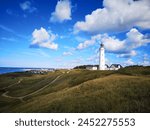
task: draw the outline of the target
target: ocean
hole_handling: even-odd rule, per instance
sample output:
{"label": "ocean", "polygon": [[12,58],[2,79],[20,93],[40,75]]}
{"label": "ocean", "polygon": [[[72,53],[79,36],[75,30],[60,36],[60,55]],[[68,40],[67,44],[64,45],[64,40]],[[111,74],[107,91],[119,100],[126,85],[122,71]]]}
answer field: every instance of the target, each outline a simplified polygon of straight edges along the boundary
{"label": "ocean", "polygon": [[49,70],[49,71],[54,69],[50,68],[27,68],[13,67],[0,67],[0,74],[10,73],[15,72],[23,72],[33,70]]}

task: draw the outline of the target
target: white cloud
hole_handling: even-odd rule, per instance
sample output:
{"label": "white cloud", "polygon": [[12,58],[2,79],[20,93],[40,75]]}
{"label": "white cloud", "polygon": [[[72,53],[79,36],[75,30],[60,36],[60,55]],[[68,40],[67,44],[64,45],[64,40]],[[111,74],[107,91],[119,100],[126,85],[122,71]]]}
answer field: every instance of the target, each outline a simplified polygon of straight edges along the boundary
{"label": "white cloud", "polygon": [[86,48],[95,44],[98,43],[100,44],[102,42],[104,45],[107,52],[109,52],[119,54],[118,57],[122,57],[127,58],[133,56],[137,55],[136,54],[136,52],[137,51],[133,50],[141,46],[148,45],[146,44],[150,43],[150,39],[145,37],[145,35],[144,35],[137,30],[137,29],[134,28],[132,29],[126,34],[127,38],[123,40],[120,40],[115,37],[111,36],[113,37],[108,36],[108,34],[102,34],[104,35],[99,34],[94,36],[92,36],[90,40],[87,40],[82,43],[80,43],[77,47],[77,49],[81,49],[79,50]]}
{"label": "white cloud", "polygon": [[131,29],[127,34],[127,36],[126,43],[128,43],[130,47],[131,48],[136,48],[141,46],[145,44],[150,42],[150,39],[145,37],[142,33],[141,33],[136,29],[135,28]]}
{"label": "white cloud", "polygon": [[59,2],[58,0],[55,10],[51,15],[50,21],[53,22],[62,22],[66,20],[71,20],[71,4],[69,0],[60,0]]}
{"label": "white cloud", "polygon": [[76,41],[80,42],[84,42],[86,39],[80,36],[77,36],[75,37]]}
{"label": "white cloud", "polygon": [[20,3],[20,6],[23,11],[29,11],[31,13],[37,10],[37,8],[36,8],[32,6],[31,7],[31,2],[29,1],[25,1],[24,3]]}
{"label": "white cloud", "polygon": [[[138,29],[132,28],[126,35],[127,38],[123,40],[120,40],[114,37],[109,37],[109,36],[105,38],[105,36],[102,40],[102,41],[105,45],[106,49],[111,52],[117,52],[115,53],[119,52],[118,53],[122,52],[120,53],[127,52],[131,52],[127,55],[130,56],[128,55],[135,56],[136,54],[136,52],[134,51],[130,51],[137,48],[143,46],[148,45],[146,44],[150,43],[150,39],[145,37],[145,35],[144,35],[137,30]],[[124,54],[124,56],[128,56],[126,55]]]}
{"label": "white cloud", "polygon": [[117,57],[122,58],[128,58],[134,56],[138,55],[136,54],[138,53],[134,50],[129,51],[131,52],[125,53],[124,53],[117,55]]}
{"label": "white cloud", "polygon": [[126,66],[133,65],[136,64],[131,60],[133,59],[128,59],[128,60],[124,62],[125,67]]}
{"label": "white cloud", "polygon": [[122,41],[118,39],[115,37],[111,37],[106,34],[102,36],[101,42],[104,44],[107,51],[112,52],[119,53],[117,52],[126,51],[124,50],[125,46],[125,40],[122,40]]}
{"label": "white cloud", "polygon": [[37,47],[35,46],[40,47],[49,48],[50,49],[57,50],[58,46],[58,44],[54,43],[55,38],[56,40],[56,35],[51,32],[52,31],[47,32],[46,29],[45,30],[42,26],[41,29],[37,30],[39,29],[35,29],[32,34],[33,40],[31,46],[32,47]]}
{"label": "white cloud", "polygon": [[88,47],[95,44],[95,43],[101,39],[101,35],[99,33],[98,35],[92,36],[90,40],[87,40],[82,43],[79,44],[77,48],[78,49],[80,50]]}
{"label": "white cloud", "polygon": [[133,27],[139,27],[145,29],[150,28],[150,5],[150,1],[148,0],[108,0],[104,0],[103,3],[104,8],[101,8],[97,9],[90,14],[86,15],[85,17],[85,21],[78,21],[74,26],[74,32],[76,32],[83,31],[92,33],[109,32],[116,32],[125,31],[130,29]]}
{"label": "white cloud", "polygon": [[63,52],[63,55],[66,56],[73,55],[71,52]]}
{"label": "white cloud", "polygon": [[107,51],[111,51],[115,52],[119,50],[119,51],[123,49],[124,47],[124,41],[120,41],[120,40],[114,37],[109,37],[108,34],[102,34],[104,35],[99,34],[98,35],[92,36],[90,40],[87,40],[81,43],[77,46],[77,49],[81,50],[93,45],[97,43],[99,43],[100,45],[101,42],[105,44],[105,47]]}
{"label": "white cloud", "polygon": [[141,63],[145,66],[150,66],[150,58],[148,54],[144,54],[143,57],[143,63]]}
{"label": "white cloud", "polygon": [[150,66],[150,61],[145,61],[141,64],[145,66]]}
{"label": "white cloud", "polygon": [[138,29],[132,28],[126,35],[127,38],[123,40],[120,40],[114,37],[110,37],[107,35],[103,37],[101,41],[102,41],[102,42],[105,46],[106,50],[113,53],[119,53],[121,54],[117,56],[127,58],[129,57],[137,55],[135,54],[137,53],[133,50],[139,47],[147,45],[149,42],[150,44],[150,39],[145,37],[145,35],[144,35],[137,30]]}

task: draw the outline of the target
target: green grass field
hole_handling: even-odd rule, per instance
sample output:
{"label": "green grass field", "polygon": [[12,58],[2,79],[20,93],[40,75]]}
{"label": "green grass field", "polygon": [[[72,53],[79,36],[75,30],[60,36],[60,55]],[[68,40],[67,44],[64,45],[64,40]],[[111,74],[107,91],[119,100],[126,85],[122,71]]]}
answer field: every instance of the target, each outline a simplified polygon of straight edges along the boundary
{"label": "green grass field", "polygon": [[150,67],[129,67],[114,71],[100,71],[78,70],[58,70],[54,72],[50,72],[44,75],[27,73],[28,72],[6,74],[0,75],[0,112],[150,112]]}

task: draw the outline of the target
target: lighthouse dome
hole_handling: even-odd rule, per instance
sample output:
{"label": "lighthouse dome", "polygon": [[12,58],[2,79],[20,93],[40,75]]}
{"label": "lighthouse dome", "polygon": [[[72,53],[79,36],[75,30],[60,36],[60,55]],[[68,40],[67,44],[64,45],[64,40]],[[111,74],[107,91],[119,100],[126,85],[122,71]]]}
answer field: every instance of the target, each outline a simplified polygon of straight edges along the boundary
{"label": "lighthouse dome", "polygon": [[102,42],[101,47],[104,47],[104,44]]}

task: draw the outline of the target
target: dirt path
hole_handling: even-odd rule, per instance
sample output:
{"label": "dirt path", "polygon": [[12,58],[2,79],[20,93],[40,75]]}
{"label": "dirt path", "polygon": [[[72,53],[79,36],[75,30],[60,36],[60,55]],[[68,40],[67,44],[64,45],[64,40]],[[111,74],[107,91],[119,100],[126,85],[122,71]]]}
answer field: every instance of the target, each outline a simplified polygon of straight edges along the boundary
{"label": "dirt path", "polygon": [[8,98],[21,100],[23,103],[23,98],[21,97],[14,97],[7,95],[9,92],[10,91],[6,91],[6,92],[2,94],[3,97]]}
{"label": "dirt path", "polygon": [[6,89],[18,84],[22,82],[21,81],[24,79],[20,79],[19,81],[15,83],[3,88],[4,89]]}
{"label": "dirt path", "polygon": [[53,81],[41,88],[35,91],[24,96],[21,96],[21,98],[24,98],[35,94],[41,91],[46,88],[53,83],[59,78],[63,75],[60,75],[56,77]]}
{"label": "dirt path", "polygon": [[[64,74],[57,76],[55,79],[48,84],[41,88],[33,92],[23,96],[16,97],[10,96],[8,95],[9,91],[7,91],[1,95],[4,96],[2,97],[14,99],[18,99],[23,102],[23,98],[34,95],[35,94],[41,91],[53,83],[63,75]],[[5,88],[8,88],[14,85],[18,84],[23,80],[19,80],[18,82],[7,87]]]}

